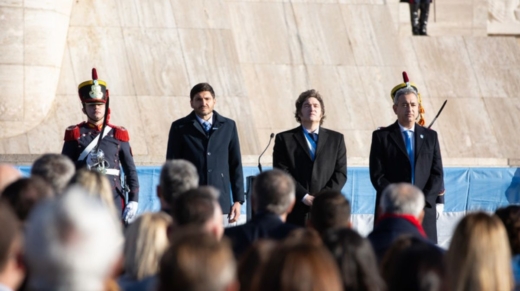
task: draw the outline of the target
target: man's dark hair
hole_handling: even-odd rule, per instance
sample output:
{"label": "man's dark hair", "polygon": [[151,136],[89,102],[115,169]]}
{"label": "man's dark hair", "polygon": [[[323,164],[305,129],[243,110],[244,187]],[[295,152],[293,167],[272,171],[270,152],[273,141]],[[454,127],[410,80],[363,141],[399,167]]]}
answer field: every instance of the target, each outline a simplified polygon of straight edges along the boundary
{"label": "man's dark hair", "polygon": [[325,190],[318,193],[315,198],[311,210],[311,222],[313,227],[321,234],[330,229],[340,228],[348,226],[350,221],[351,207],[349,201],[344,197],[340,191],[332,190]]}
{"label": "man's dark hair", "polygon": [[207,233],[190,231],[185,232],[186,229],[180,231],[162,257],[160,263],[158,278],[158,286],[157,290],[161,291],[166,290],[187,290],[222,291],[236,279],[236,263],[229,242],[225,239],[219,241],[214,237]]}
{"label": "man's dark hair", "polygon": [[295,117],[297,122],[301,123],[301,120],[299,115],[303,106],[304,102],[310,98],[315,98],[319,101],[321,108],[322,117],[320,121],[320,125],[324,123],[323,122],[325,118],[325,107],[321,94],[317,91],[313,89],[301,93],[295,103],[296,110],[295,113]]}
{"label": "man's dark hair", "polygon": [[188,190],[197,188],[199,181],[197,170],[193,164],[187,160],[178,159],[174,160],[170,160],[166,161],[161,170],[160,177],[160,183],[161,193],[166,202],[171,206],[175,197]]}
{"label": "man's dark hair", "polygon": [[516,205],[511,205],[504,208],[500,208],[495,211],[495,215],[502,221],[505,227],[508,237],[511,249],[512,256],[520,254],[520,206]]}
{"label": "man's dark hair", "polygon": [[53,189],[50,184],[49,184],[41,178],[37,176],[33,177],[20,179],[14,182],[4,189],[1,199],[9,203],[12,208],[15,212],[17,216],[21,221],[25,221],[28,217],[32,209],[40,202],[45,199],[51,198],[55,195]]}
{"label": "man's dark hair", "polygon": [[199,83],[192,88],[190,92],[190,100],[193,100],[194,96],[199,93],[202,92],[206,91],[210,92],[214,99],[215,95],[214,91],[212,87],[209,83]]}
{"label": "man's dark hair", "polygon": [[10,206],[4,201],[0,201],[0,266],[0,272],[3,271],[11,255],[11,247],[13,243],[21,231],[20,224],[18,220],[12,210]]}
{"label": "man's dark hair", "polygon": [[178,226],[193,225],[203,225],[213,217],[216,205],[218,205],[218,190],[210,186],[205,186],[190,190],[180,194],[174,201],[172,206],[171,213],[175,221]]}
{"label": "man's dark hair", "polygon": [[69,181],[75,173],[75,166],[71,159],[65,155],[57,154],[44,154],[33,163],[31,170],[31,176],[38,176],[42,178],[50,184],[58,195],[62,193],[65,189]]}
{"label": "man's dark hair", "polygon": [[268,212],[280,215],[285,214],[295,199],[295,185],[291,176],[280,170],[274,169],[272,170],[263,172],[256,177],[253,186],[253,194],[255,201],[255,210],[258,212]]}

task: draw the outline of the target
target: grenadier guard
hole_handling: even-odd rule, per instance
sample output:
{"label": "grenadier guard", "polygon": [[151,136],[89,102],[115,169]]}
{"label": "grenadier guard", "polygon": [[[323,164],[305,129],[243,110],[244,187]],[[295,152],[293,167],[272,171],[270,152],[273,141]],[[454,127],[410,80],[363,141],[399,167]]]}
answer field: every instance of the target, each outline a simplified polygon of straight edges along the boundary
{"label": "grenadier guard", "polygon": [[[85,167],[106,174],[112,186],[116,206],[122,214],[122,218],[125,223],[129,223],[136,217],[138,206],[139,183],[135,165],[129,141],[129,134],[125,128],[112,125],[108,122],[110,114],[109,103],[109,92],[105,81],[98,80],[96,69],[92,68],[92,80],[85,81],[78,86],[79,97],[82,103],[82,111],[87,117],[87,121],[68,127],[65,132],[64,142],[62,153],[74,160],[77,168]],[[124,173],[126,185],[122,183],[120,170],[122,166]],[[125,198],[125,186],[128,186],[128,204]]]}

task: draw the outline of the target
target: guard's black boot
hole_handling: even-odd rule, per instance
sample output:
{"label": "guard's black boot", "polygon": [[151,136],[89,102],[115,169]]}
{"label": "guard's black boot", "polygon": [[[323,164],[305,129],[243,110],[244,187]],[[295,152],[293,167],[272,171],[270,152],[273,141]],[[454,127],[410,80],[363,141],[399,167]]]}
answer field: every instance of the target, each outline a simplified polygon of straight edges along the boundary
{"label": "guard's black boot", "polygon": [[427,36],[427,28],[429,12],[430,2],[429,0],[421,0],[420,7],[419,27],[419,35],[422,35]]}
{"label": "guard's black boot", "polygon": [[419,19],[419,4],[410,4],[410,14],[411,18],[412,34],[414,35],[418,35],[420,34]]}

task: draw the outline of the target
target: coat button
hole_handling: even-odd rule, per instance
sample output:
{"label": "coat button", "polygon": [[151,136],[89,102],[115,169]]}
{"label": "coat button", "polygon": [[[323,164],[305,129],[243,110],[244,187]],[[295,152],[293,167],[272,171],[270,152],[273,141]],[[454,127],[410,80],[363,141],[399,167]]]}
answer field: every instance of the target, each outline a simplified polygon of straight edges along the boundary
{"label": "coat button", "polygon": [[208,173],[211,173],[212,171],[212,169],[210,169],[209,168]]}
{"label": "coat button", "polygon": [[209,156],[212,154],[209,152],[206,154]]}

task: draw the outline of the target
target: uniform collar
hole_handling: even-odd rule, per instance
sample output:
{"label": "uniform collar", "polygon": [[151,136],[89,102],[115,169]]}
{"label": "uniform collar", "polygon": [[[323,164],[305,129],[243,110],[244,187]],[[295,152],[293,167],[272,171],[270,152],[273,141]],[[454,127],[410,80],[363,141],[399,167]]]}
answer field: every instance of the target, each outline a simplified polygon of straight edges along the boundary
{"label": "uniform collar", "polygon": [[88,127],[94,129],[99,130],[97,131],[101,131],[103,125],[102,124],[98,125],[96,125],[92,123],[89,121],[88,120],[87,125]]}

